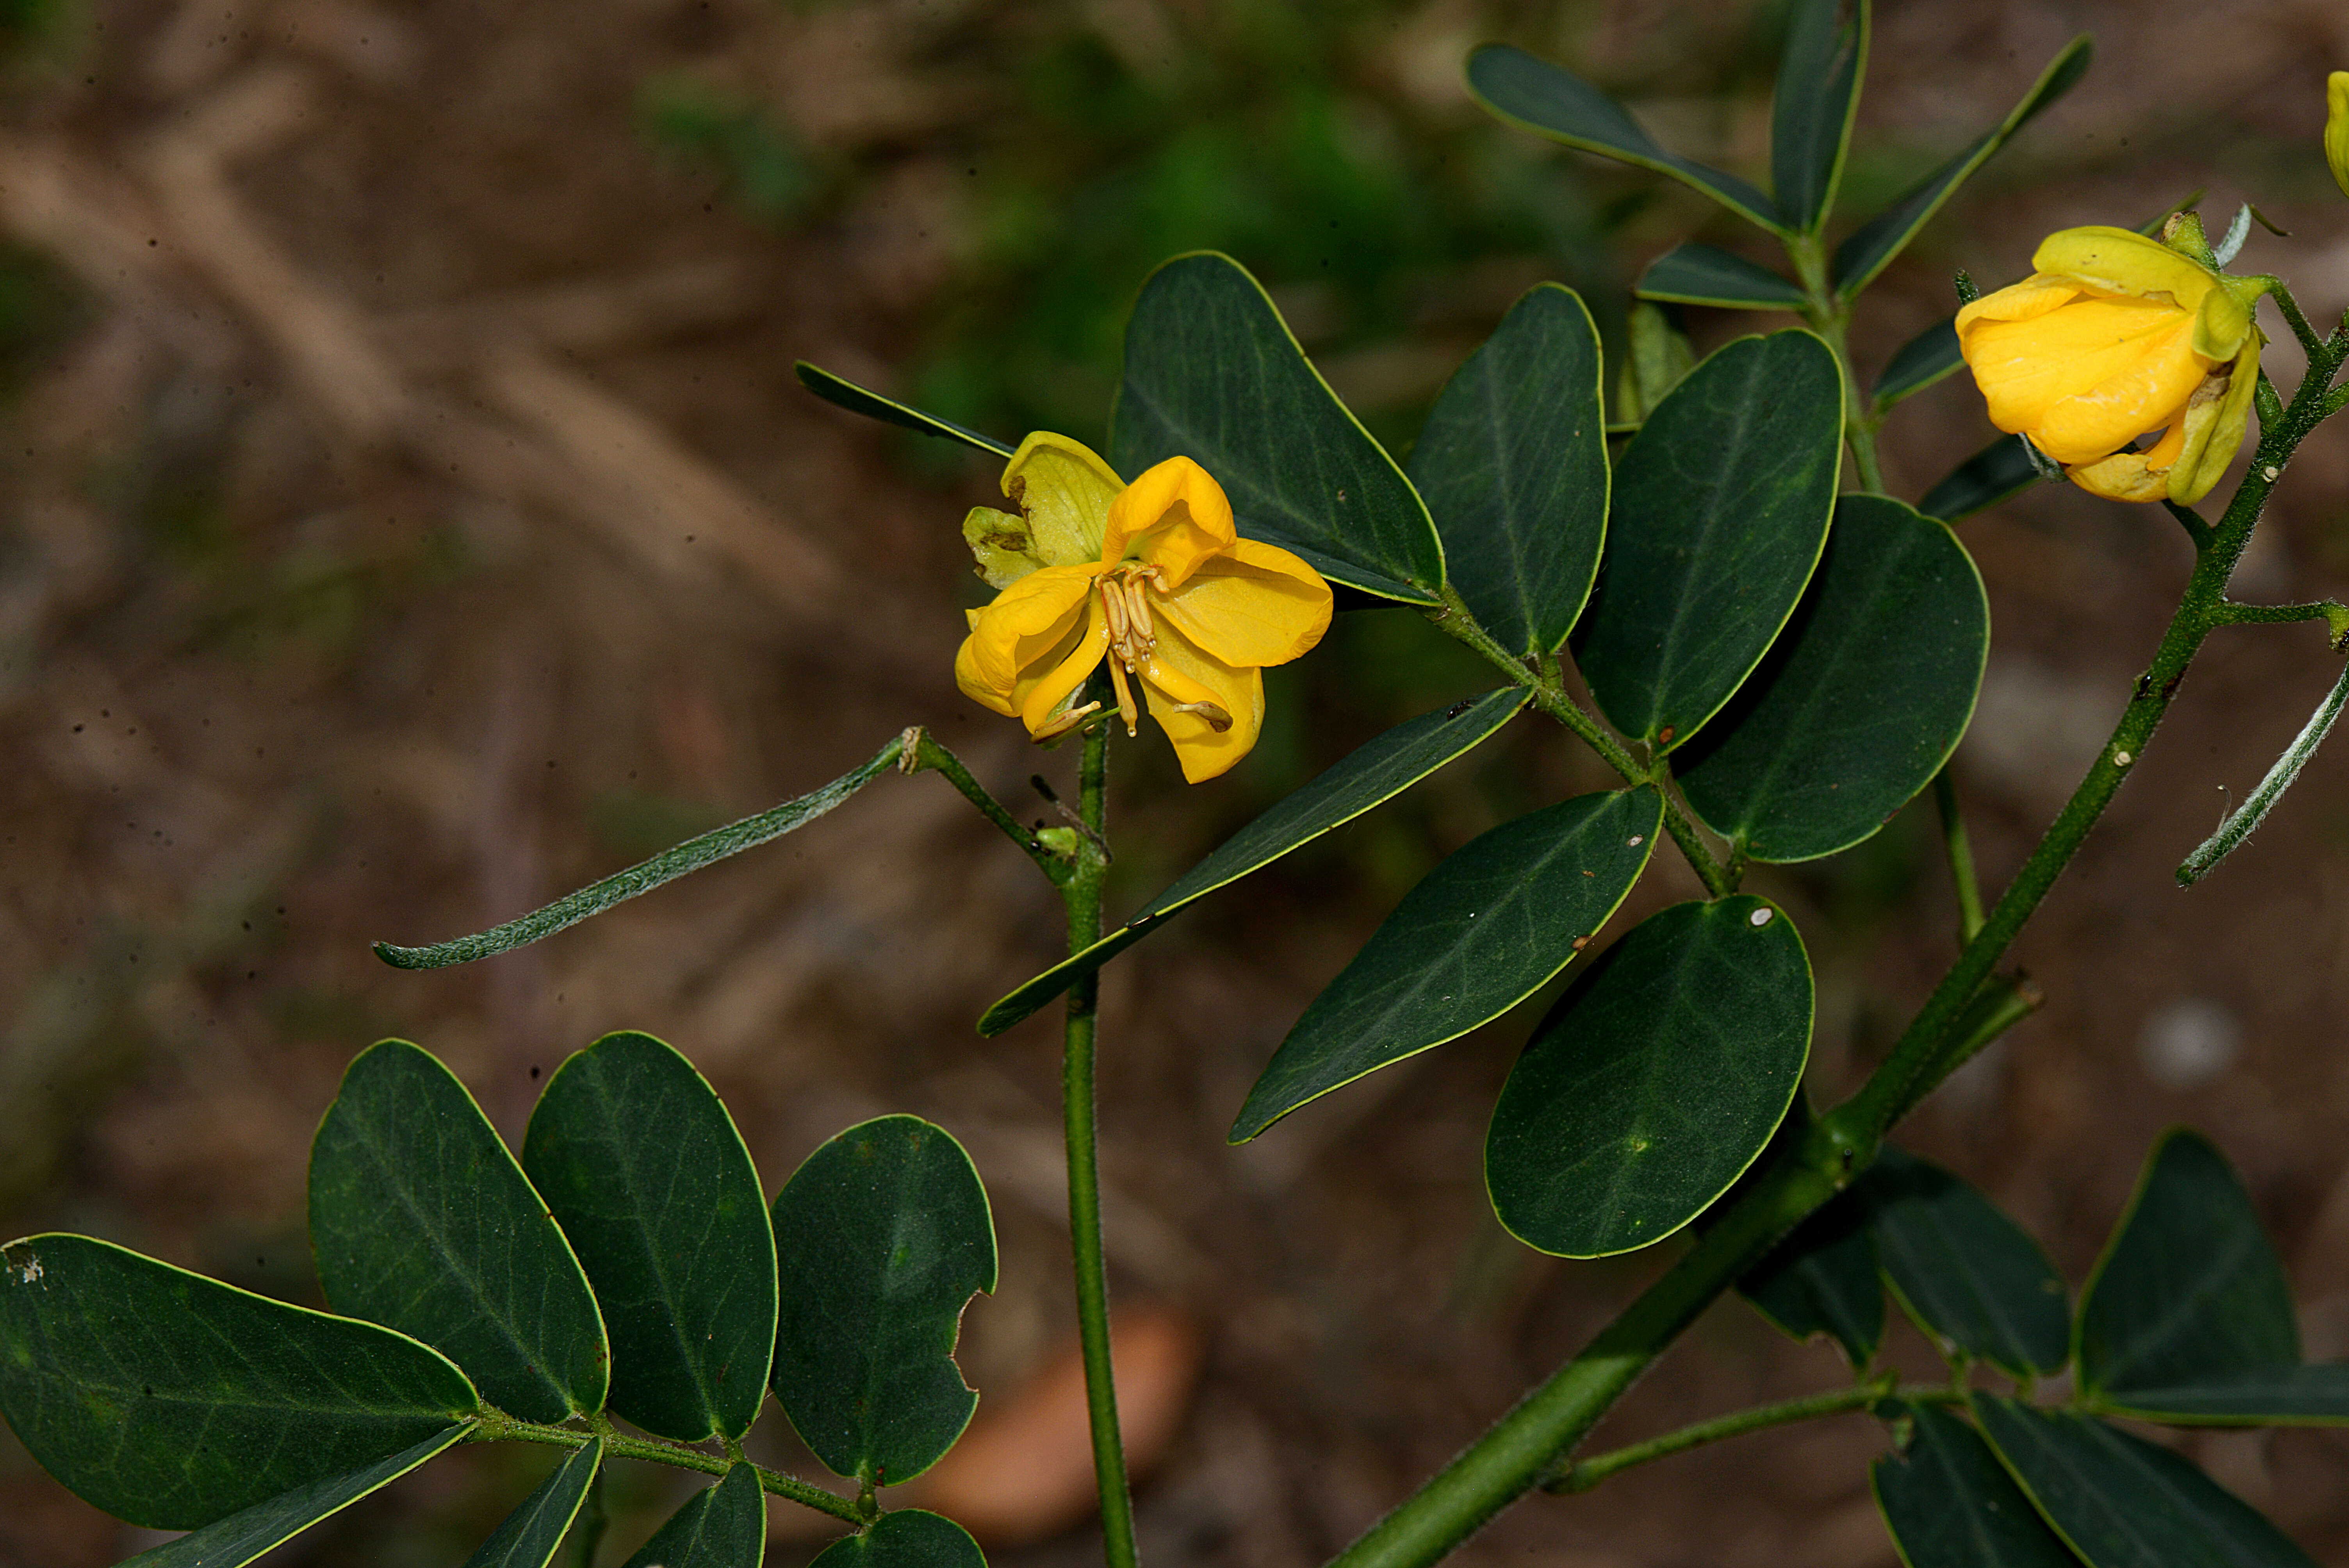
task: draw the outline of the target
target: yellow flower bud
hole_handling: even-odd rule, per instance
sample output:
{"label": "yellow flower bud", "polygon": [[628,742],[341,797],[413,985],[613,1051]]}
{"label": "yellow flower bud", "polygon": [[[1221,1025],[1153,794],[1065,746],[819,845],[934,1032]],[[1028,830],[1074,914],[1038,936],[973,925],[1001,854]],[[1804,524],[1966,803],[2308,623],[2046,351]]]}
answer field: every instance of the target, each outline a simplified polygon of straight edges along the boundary
{"label": "yellow flower bud", "polygon": [[2327,87],[2328,114],[2323,143],[2326,158],[2333,176],[2345,194],[2349,194],[2349,71],[2334,71],[2329,75]]}
{"label": "yellow flower bud", "polygon": [[[1966,304],[1955,319],[1961,346],[1998,428],[2026,437],[2084,489],[2117,500],[2194,502],[2215,484],[2245,435],[2262,338],[2251,317],[2257,287],[2223,277],[2175,249],[2125,229],[2085,227],[2054,233],[2034,253],[2033,277]],[[2135,449],[2137,437],[2161,432],[2148,449]]]}

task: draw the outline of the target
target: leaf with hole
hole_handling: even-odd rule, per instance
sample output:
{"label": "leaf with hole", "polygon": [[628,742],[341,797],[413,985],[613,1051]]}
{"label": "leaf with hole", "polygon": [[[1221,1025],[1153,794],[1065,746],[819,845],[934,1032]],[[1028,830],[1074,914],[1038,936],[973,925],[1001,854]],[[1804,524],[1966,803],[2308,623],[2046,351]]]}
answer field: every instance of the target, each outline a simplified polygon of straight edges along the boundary
{"label": "leaf with hole", "polygon": [[1025,1019],[1165,923],[1167,917],[1381,805],[1491,738],[1525,706],[1528,694],[1521,687],[1504,687],[1423,715],[1377,736],[1264,811],[1109,935],[1009,993],[988,1008],[978,1026],[982,1036],[998,1035]]}
{"label": "leaf with hole", "polygon": [[1905,1568],[2078,1568],[2078,1561],[2053,1532],[1976,1429],[1959,1418],[1933,1406],[1890,1400],[1877,1407],[1878,1413],[1908,1434],[1903,1446],[1872,1463],[1869,1478],[1878,1508]]}
{"label": "leaf with hole", "polygon": [[1750,860],[1796,862],[1835,853],[1870,838],[1933,779],[1961,740],[1972,714],[1989,645],[1989,609],[1982,581],[1969,555],[1946,526],[1889,497],[1847,494],[1840,499],[1824,556],[1799,606],[1757,669],[1700,738],[1679,753],[1676,772],[1692,810]]}
{"label": "leaf with hole", "polygon": [[1807,303],[1801,288],[1776,273],[1733,253],[1701,243],[1686,242],[1655,259],[1638,280],[1634,293],[1642,299],[1734,309],[1798,311]]}
{"label": "leaf with hole", "polygon": [[1881,1342],[1885,1324],[1884,1288],[1865,1210],[1847,1192],[1829,1201],[1785,1238],[1737,1284],[1739,1291],[1769,1320],[1799,1341],[1822,1334],[1834,1337],[1855,1369],[1866,1368]]}
{"label": "leaf with hole", "polygon": [[755,1465],[738,1461],[717,1484],[697,1492],[624,1564],[624,1568],[761,1568],[766,1552],[766,1506]]}
{"label": "leaf with hole", "polygon": [[1581,796],[1523,816],[1481,835],[1440,863],[1417,884],[1299,1020],[1253,1088],[1230,1132],[1233,1143],[1249,1140],[1299,1106],[1367,1074],[1463,1035],[1514,1007],[1563,970],[1612,914],[1648,863],[1661,820],[1661,799],[1653,789]]}
{"label": "leaf with hole", "polygon": [[1240,533],[1299,553],[1330,580],[1385,599],[1433,605],[1445,580],[1444,552],[1426,508],[1402,471],[1315,371],[1260,284],[1228,256],[1198,252],[1164,263],[1145,283],[1127,327],[1123,377],[1113,414],[1111,463],[1120,473],[1136,476],[1171,456],[1188,456],[1215,477],[1231,501]]}
{"label": "leaf with hole", "polygon": [[1684,743],[1728,700],[1763,657],[1800,600],[1826,542],[1841,457],[1844,389],[1834,355],[1815,334],[1795,330],[1733,341],[1702,361],[1650,415],[1618,462],[1600,581],[1574,634],[1575,657],[1601,710],[1617,729],[1661,751]]}
{"label": "leaf with hole", "polygon": [[670,1047],[647,1035],[619,1031],[572,1056],[549,1081],[529,1122],[522,1164],[578,1255],[602,1309],[613,1356],[608,1407],[649,1432],[690,1443],[719,1434],[738,1439],[754,1420],[767,1379],[778,1313],[775,1253],[763,1193],[752,1161],[724,1105],[690,1063]]}
{"label": "leaf with hole", "polygon": [[2060,1369],[2067,1356],[2070,1325],[2064,1284],[2030,1235],[1971,1185],[1938,1167],[1887,1146],[1853,1188],[1866,1210],[1885,1278],[1920,1325],[1940,1342],[2022,1378]]}
{"label": "leaf with hole", "polygon": [[434,1346],[460,1366],[491,1404],[531,1420],[554,1424],[602,1407],[610,1358],[595,1298],[567,1241],[466,1088],[432,1056],[409,1042],[387,1039],[354,1060],[313,1141],[308,1188],[311,1243],[325,1296],[335,1311],[391,1326]]}
{"label": "leaf with hole", "polygon": [[1545,1016],[1504,1086],[1488,1130],[1485,1162],[1488,1193],[1503,1224],[1526,1244],[1557,1255],[1595,1258],[1650,1245],[1680,1229],[1716,1201],[1757,1158],[1787,1112],[1807,1058],[1815,995],[1807,956],[1791,922],[1765,900],[1737,894],[1709,903],[1680,903],[1650,917],[1615,944]]}
{"label": "leaf with hole", "polygon": [[992,1292],[997,1283],[997,1250],[988,1198],[966,1152],[944,1130],[913,1116],[894,1115],[850,1127],[812,1153],[773,1202],[772,1220],[784,1289],[771,1382],[777,1398],[811,1449],[836,1473],[874,1484],[903,1483],[930,1467],[959,1438],[978,1402],[952,1359],[962,1312],[976,1292]]}
{"label": "leaf with hole", "polygon": [[1775,206],[1796,231],[1815,234],[1831,211],[1844,166],[1868,51],[1869,0],[1851,0],[1851,15],[1846,15],[1846,0],[1797,0],[1788,10],[1787,33],[1775,88],[1771,139],[1773,191]]}
{"label": "leaf with hole", "polygon": [[440,1437],[476,1411],[480,1399],[461,1372],[437,1351],[391,1329],[279,1303],[87,1236],[44,1233],[0,1247],[0,1409],[27,1450],[57,1480],[98,1508],[145,1528],[192,1530],[293,1491],[329,1482]]}
{"label": "leaf with hole", "polygon": [[1588,312],[1578,295],[1555,284],[1543,284],[1522,295],[1490,337],[1453,375],[1422,429],[1406,470],[1437,525],[1452,584],[1485,631],[1512,653],[1554,652],[1563,645],[1591,589],[1605,534],[1610,471],[1606,449],[1599,342]]}
{"label": "leaf with hole", "polygon": [[546,1568],[576,1517],[595,1478],[603,1458],[604,1439],[596,1436],[566,1456],[467,1561],[466,1568]]}
{"label": "leaf with hole", "polygon": [[2049,65],[2030,91],[1997,127],[1985,133],[1845,240],[1833,254],[1831,270],[1838,295],[1847,302],[1868,285],[1906,246],[1959,188],[2027,123],[2069,91],[2086,71],[2092,53],[2091,40],[2084,36],[2072,41]]}
{"label": "leaf with hole", "polygon": [[1789,233],[1789,224],[1768,196],[1744,180],[1664,150],[1614,99],[1560,67],[1508,45],[1489,44],[1477,48],[1467,59],[1466,73],[1471,95],[1490,112],[1506,122],[1578,149],[1664,174],[1686,184],[1774,233]]}
{"label": "leaf with hole", "polygon": [[118,1568],[245,1568],[295,1535],[413,1470],[464,1438],[471,1427],[459,1423],[395,1455],[344,1474],[278,1495],[124,1561]]}
{"label": "leaf with hole", "polygon": [[985,1568],[985,1559],[975,1541],[960,1526],[937,1514],[916,1509],[891,1511],[864,1532],[835,1541],[815,1557],[809,1568]]}
{"label": "leaf with hole", "polygon": [[2297,1322],[2282,1267],[2246,1191],[2221,1154],[2202,1137],[2180,1129],[2157,1143],[2124,1216],[2083,1294],[2075,1347],[2083,1393],[2099,1408],[2152,1419],[2213,1424],[2328,1424],[2349,1422],[2349,1366],[2303,1364]]}
{"label": "leaf with hole", "polygon": [[2306,1555],[2268,1521],[2182,1457],[2092,1418],[2064,1410],[2037,1409],[1977,1391],[1970,1401],[1983,1432],[2045,1519],[2090,1568],[2314,1568]]}

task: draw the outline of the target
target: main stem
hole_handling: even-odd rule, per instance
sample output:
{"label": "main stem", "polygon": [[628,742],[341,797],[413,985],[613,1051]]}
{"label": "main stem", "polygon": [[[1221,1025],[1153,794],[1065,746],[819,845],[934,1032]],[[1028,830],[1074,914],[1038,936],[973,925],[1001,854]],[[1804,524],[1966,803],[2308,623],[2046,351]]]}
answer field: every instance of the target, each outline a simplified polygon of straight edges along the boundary
{"label": "main stem", "polygon": [[[1114,1387],[1099,1194],[1095,1077],[1098,974],[1087,974],[1069,992],[1065,1021],[1062,1082],[1071,1236],[1088,1412],[1107,1568],[1136,1568],[1138,1556]],[[1082,953],[1101,937],[1102,884],[1107,863],[1092,842],[1080,845],[1075,872],[1062,884],[1070,954]],[[1103,830],[1108,723],[1101,721],[1084,733],[1081,764],[1079,815],[1098,843]]]}
{"label": "main stem", "polygon": [[1420,1568],[1439,1559],[1549,1473],[1640,1374],[1795,1225],[1847,1184],[1871,1161],[1886,1131],[1996,1031],[1962,1026],[1998,961],[2070,861],[2140,756],[2205,635],[2231,618],[2224,591],[2278,475],[2302,438],[2337,405],[2325,392],[2349,352],[2349,330],[2312,356],[2307,373],[2283,417],[2263,428],[2249,475],[2198,553],[2193,573],[2162,642],[2116,728],[2070,800],[1881,1066],[1852,1099],[1804,1130],[1682,1256],[1570,1361],[1338,1558],[1332,1568]]}

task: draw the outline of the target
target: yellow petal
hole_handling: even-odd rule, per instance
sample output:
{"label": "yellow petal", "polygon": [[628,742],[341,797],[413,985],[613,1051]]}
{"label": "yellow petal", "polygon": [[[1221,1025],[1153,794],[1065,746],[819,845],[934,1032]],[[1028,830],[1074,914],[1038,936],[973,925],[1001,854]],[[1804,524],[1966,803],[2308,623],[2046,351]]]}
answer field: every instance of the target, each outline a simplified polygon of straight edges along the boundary
{"label": "yellow petal", "polygon": [[1091,585],[1102,568],[1093,565],[1042,568],[1018,581],[978,613],[968,637],[957,655],[957,683],[965,693],[998,713],[1018,713],[1030,686],[1066,655],[1085,617]]}
{"label": "yellow petal", "polygon": [[[1237,762],[1256,743],[1263,719],[1262,677],[1258,668],[1234,668],[1200,651],[1171,627],[1162,626],[1156,646],[1139,671],[1148,708],[1173,742],[1186,781],[1195,783],[1221,775]],[[1212,704],[1229,723],[1219,731],[1209,715],[1182,711],[1178,705]]]}
{"label": "yellow petal", "polygon": [[2034,253],[2033,263],[2036,273],[2075,280],[2095,289],[2115,294],[2141,297],[2162,296],[2189,312],[2199,308],[2205,294],[2217,284],[2217,276],[2169,246],[2131,231],[2104,226],[2088,226],[2062,231],[2047,237]]}
{"label": "yellow petal", "polygon": [[1101,559],[1112,564],[1132,557],[1159,569],[1161,588],[1170,592],[1182,586],[1204,561],[1229,550],[1237,537],[1231,507],[1220,485],[1199,465],[1186,457],[1173,457],[1151,468],[1123,491],[1111,508],[1101,545]]}
{"label": "yellow petal", "polygon": [[1047,563],[1034,551],[1030,527],[1025,517],[988,508],[971,508],[963,522],[963,535],[976,560],[978,575],[992,587],[1001,591]]}
{"label": "yellow petal", "polygon": [[2153,454],[2122,450],[2094,463],[2076,466],[2066,469],[2067,477],[2077,486],[2101,498],[2129,502],[2154,502],[2165,499],[2168,492],[2168,469],[2155,470],[2149,460]]}
{"label": "yellow petal", "polygon": [[1125,486],[1107,463],[1084,444],[1051,432],[1034,432],[1026,438],[1004,469],[1002,490],[1024,512],[1030,542],[1027,553],[1043,566],[1069,566],[1098,561],[1102,553],[1103,527],[1112,502]]}
{"label": "yellow petal", "polygon": [[1984,295],[1961,308],[1952,325],[1962,338],[1978,321],[2023,321],[2044,315],[2077,297],[2082,291],[2072,283],[2035,276]]}
{"label": "yellow petal", "polygon": [[2029,435],[2059,462],[2085,463],[2111,453],[2144,431],[2160,427],[2181,407],[2209,366],[2191,352],[2192,316],[2169,305],[2090,296],[2029,321],[1978,323],[1962,342],[1994,426]]}
{"label": "yellow petal", "polygon": [[2230,368],[2228,383],[2223,393],[2203,409],[2189,409],[2185,448],[2169,480],[2168,495],[2184,505],[2199,500],[2215,486],[2243,441],[2256,388],[2261,336],[2255,330]]}
{"label": "yellow petal", "polygon": [[1109,629],[1104,619],[1096,613],[1088,616],[1079,636],[1058,663],[1041,670],[1022,695],[1019,715],[1032,737],[1041,731],[1075,694],[1102,660],[1109,644]]}
{"label": "yellow petal", "polygon": [[2334,71],[2329,75],[2327,84],[2328,112],[2323,144],[2330,170],[2344,194],[2349,194],[2349,71]]}
{"label": "yellow petal", "polygon": [[1227,552],[1203,562],[1189,581],[1173,593],[1151,596],[1154,614],[1173,624],[1194,645],[1228,666],[1272,666],[1297,658],[1318,644],[1329,626],[1332,609],[1332,592],[1315,569],[1288,550],[1241,538]]}

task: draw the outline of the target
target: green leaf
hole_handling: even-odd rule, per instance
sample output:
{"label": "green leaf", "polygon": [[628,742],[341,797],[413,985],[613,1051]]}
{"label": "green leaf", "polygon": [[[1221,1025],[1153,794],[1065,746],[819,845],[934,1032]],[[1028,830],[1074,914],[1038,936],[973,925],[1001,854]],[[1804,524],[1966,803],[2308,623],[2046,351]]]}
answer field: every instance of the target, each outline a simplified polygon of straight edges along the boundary
{"label": "green leaf", "polygon": [[1889,263],[1941,207],[1954,191],[2031,119],[2058,99],[2082,77],[2091,61],[2091,40],[2085,35],[2075,39],[2049,65],[2032,89],[2001,124],[1974,141],[1886,210],[1847,238],[1834,254],[1831,270],[1840,297],[1851,299]]}
{"label": "green leaf", "polygon": [[1453,585],[1485,630],[1503,645],[1518,653],[1552,652],[1562,646],[1591,589],[1605,534],[1609,474],[1605,441],[1599,342],[1581,298],[1556,284],[1543,284],[1522,295],[1492,335],[1454,372],[1426,421],[1408,464],[1408,476],[1424,499],[1440,533]]}
{"label": "green leaf", "polygon": [[818,790],[685,841],[529,913],[481,933],[424,947],[402,947],[378,942],[373,950],[387,964],[405,969],[431,969],[473,961],[534,943],[667,882],[792,831],[831,811],[900,759],[908,742],[904,734],[893,738],[872,758]]}
{"label": "green leaf", "polygon": [[696,1493],[624,1564],[624,1568],[761,1568],[765,1554],[766,1509],[756,1466],[737,1462],[719,1483]]}
{"label": "green leaf", "polygon": [[523,1166],[574,1246],[602,1309],[613,1353],[609,1408],[649,1432],[691,1443],[719,1433],[737,1439],[752,1424],[764,1389],[777,1325],[778,1290],[773,1242],[759,1176],[729,1112],[703,1078],[675,1049],[646,1034],[618,1031],[571,1057],[551,1079],[530,1119]]}
{"label": "green leaf", "polygon": [[1444,861],[1407,894],[1349,965],[1309,1006],[1253,1088],[1229,1135],[1235,1144],[1253,1138],[1295,1109],[1360,1077],[1457,1037],[1509,1010],[1563,970],[1611,915],[1645,868],[1661,822],[1661,798],[1651,788],[1583,796],[1526,814],[1479,836]]}
{"label": "green leaf", "polygon": [[1872,393],[1872,404],[1879,414],[1904,399],[1940,382],[1963,366],[1964,362],[1956,333],[1953,315],[1939,321],[1905,343],[1888,363]]}
{"label": "green leaf", "polygon": [[1918,505],[1922,514],[1952,523],[1999,504],[2040,481],[2041,476],[2020,436],[2002,436],[1963,463],[1927,492]]}
{"label": "green leaf", "polygon": [[1433,605],[1445,579],[1444,552],[1424,504],[1393,461],[1320,378],[1257,281],[1227,256],[1202,251],[1166,261],[1145,283],[1126,331],[1124,373],[1112,420],[1112,466],[1133,476],[1174,455],[1191,457],[1219,482],[1231,501],[1241,534],[1296,552],[1329,579],[1387,599]]}
{"label": "green leaf", "polygon": [[1487,1136],[1486,1187],[1504,1226],[1532,1247],[1558,1255],[1595,1258],[1649,1245],[1679,1230],[1724,1192],[1761,1153],[1790,1106],[1808,1054],[1814,989],[1807,956],[1791,922],[1765,900],[1740,894],[1708,903],[1680,903],[1650,917],[1613,946],[1543,1019],[1502,1090]]}
{"label": "green leaf", "polygon": [[2083,1294],[2075,1347],[2083,1393],[2099,1407],[2165,1419],[2241,1423],[2349,1420],[2349,1367],[2302,1366],[2297,1325],[2284,1273],[2248,1194],[2220,1153],[2198,1134],[2175,1130],[2157,1143],[2128,1208]]}
{"label": "green leaf", "polygon": [[1477,48],[1467,60],[1466,72],[1471,95],[1490,112],[1508,123],[1580,150],[1650,170],[1681,181],[1775,234],[1792,232],[1772,200],[1745,181],[1665,151],[1609,97],[1560,67],[1507,45],[1491,44]]}
{"label": "green leaf", "polygon": [[2265,1519],[2181,1457],[2095,1420],[2064,1410],[2035,1410],[2016,1402],[1977,1392],[1971,1403],[1984,1434],[2047,1521],[2090,1568],[2314,1568],[2303,1553]]}
{"label": "green leaf", "polygon": [[978,1021],[979,1033],[994,1037],[1022,1021],[1163,924],[1167,917],[1392,799],[1490,738],[1524,707],[1529,694],[1522,687],[1504,687],[1421,716],[1376,737],[1263,812],[1109,935],[1000,998]]}
{"label": "green leaf", "polygon": [[862,1532],[834,1541],[814,1558],[809,1568],[984,1568],[985,1559],[975,1541],[958,1525],[939,1515],[917,1509],[892,1511]]}
{"label": "green leaf", "polygon": [[1887,1146],[1854,1186],[1868,1212],[1884,1275],[1912,1315],[1937,1339],[2020,1378],[2057,1370],[2066,1359],[2070,1330],[2064,1284],[2030,1235],[1971,1186],[1940,1168]]}
{"label": "green leaf", "polygon": [[465,1437],[471,1427],[459,1423],[397,1454],[346,1474],[283,1493],[126,1560],[117,1568],[243,1568],[305,1530],[417,1469]]}
{"label": "green leaf", "polygon": [[771,1212],[784,1300],[771,1378],[773,1392],[810,1449],[834,1472],[875,1485],[902,1483],[931,1467],[959,1438],[978,1401],[952,1360],[962,1312],[976,1293],[996,1288],[998,1252],[987,1195],[966,1152],[944,1130],[916,1117],[894,1114],[848,1128],[812,1153],[776,1198]]}
{"label": "green leaf", "polygon": [[1729,252],[1701,243],[1688,242],[1658,257],[1639,278],[1634,289],[1640,298],[1739,309],[1795,311],[1807,304],[1802,290],[1775,273]]}
{"label": "green leaf", "polygon": [[52,1233],[24,1238],[0,1248],[0,1410],[36,1461],[87,1501],[132,1523],[154,1529],[194,1529],[286,1492],[337,1479],[445,1433],[475,1412],[480,1400],[459,1368],[428,1346],[391,1330],[270,1300],[90,1237]]}
{"label": "green leaf", "polygon": [[457,1363],[491,1403],[530,1420],[554,1424],[602,1407],[610,1357],[594,1295],[566,1240],[467,1090],[440,1061],[411,1043],[387,1039],[362,1054],[349,1068],[314,1139],[309,1174],[310,1233],[322,1288],[336,1312],[386,1325],[429,1344]]}
{"label": "green leaf", "polygon": [[845,410],[919,433],[955,440],[1007,459],[1013,456],[1016,449],[959,425],[882,396],[805,361],[795,361],[794,369],[802,386],[816,396]]}
{"label": "green leaf", "polygon": [[1619,731],[1663,750],[1685,741],[1723,706],[1759,662],[1801,598],[1826,542],[1841,456],[1843,383],[1831,350],[1813,334],[1798,330],[1733,341],[1701,363],[1650,416],[1619,459],[1601,578],[1574,636],[1577,661],[1603,712]]}
{"label": "green leaf", "polygon": [[1909,1432],[1903,1448],[1875,1461],[1869,1473],[1878,1508],[1906,1568],[2078,1568],[2078,1561],[2047,1525],[1978,1432],[1958,1418],[1932,1406],[1888,1400],[1878,1411]]}
{"label": "green leaf", "polygon": [[1945,525],[1885,496],[1844,495],[1824,555],[1800,605],[1756,671],[1696,742],[1681,752],[1676,774],[1692,810],[1753,861],[1789,863],[1831,854],[1870,838],[1936,775],[1966,731],[1979,690],[1989,644],[1988,601],[1973,562]]}
{"label": "green leaf", "polygon": [[595,1477],[603,1457],[604,1439],[596,1436],[568,1455],[467,1561],[466,1568],[546,1568],[576,1516]]}
{"label": "green leaf", "polygon": [[1774,95],[1772,139],[1773,189],[1776,207],[1798,232],[1816,233],[1831,211],[1844,165],[1868,50],[1869,7],[1868,0],[1856,0],[1853,16],[1845,21],[1843,0],[1799,0],[1793,5]]}
{"label": "green leaf", "polygon": [[1885,1323],[1884,1289],[1865,1210],[1847,1193],[1828,1202],[1786,1237],[1737,1284],[1739,1291],[1768,1319],[1798,1341],[1824,1333],[1835,1338],[1856,1370],[1867,1367],[1880,1345]]}

